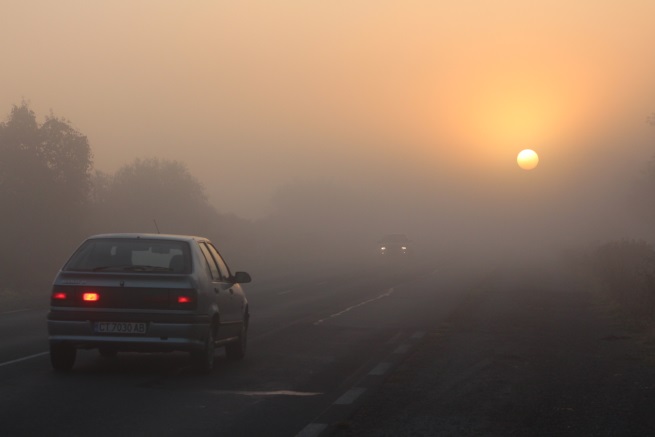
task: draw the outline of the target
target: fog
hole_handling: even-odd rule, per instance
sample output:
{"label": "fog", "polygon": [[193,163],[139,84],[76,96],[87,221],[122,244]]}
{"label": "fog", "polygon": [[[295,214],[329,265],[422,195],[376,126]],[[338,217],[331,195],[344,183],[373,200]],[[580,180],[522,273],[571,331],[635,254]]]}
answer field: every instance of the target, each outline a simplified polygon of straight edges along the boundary
{"label": "fog", "polygon": [[[420,2],[366,1],[357,3],[144,1],[102,3],[78,1],[2,1],[0,40],[3,63],[0,97],[3,115],[25,100],[41,119],[49,113],[65,118],[90,140],[94,169],[110,175],[139,158],[181,162],[203,187],[209,203],[228,220],[220,233],[239,262],[256,262],[245,252],[256,252],[258,257],[290,255],[315,262],[373,256],[376,242],[387,233],[405,233],[423,253],[441,257],[454,253],[514,260],[613,239],[653,237],[651,223],[639,211],[638,179],[654,152],[655,130],[646,120],[655,109],[654,4],[649,0],[621,2],[553,1],[537,6],[514,0],[503,2]],[[516,154],[527,147],[540,154],[540,166],[529,172],[516,167]],[[164,216],[156,218],[163,232],[196,232]],[[126,231],[154,230],[150,219],[124,225]]]}

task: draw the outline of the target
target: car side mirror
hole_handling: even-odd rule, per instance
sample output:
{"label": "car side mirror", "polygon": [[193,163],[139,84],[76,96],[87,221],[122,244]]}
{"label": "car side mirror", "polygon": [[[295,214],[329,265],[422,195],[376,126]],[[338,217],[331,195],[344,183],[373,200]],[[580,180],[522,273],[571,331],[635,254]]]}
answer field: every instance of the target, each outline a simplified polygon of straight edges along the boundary
{"label": "car side mirror", "polygon": [[232,282],[235,283],[248,283],[252,281],[251,277],[247,272],[243,272],[239,271],[240,272],[235,272],[232,278]]}

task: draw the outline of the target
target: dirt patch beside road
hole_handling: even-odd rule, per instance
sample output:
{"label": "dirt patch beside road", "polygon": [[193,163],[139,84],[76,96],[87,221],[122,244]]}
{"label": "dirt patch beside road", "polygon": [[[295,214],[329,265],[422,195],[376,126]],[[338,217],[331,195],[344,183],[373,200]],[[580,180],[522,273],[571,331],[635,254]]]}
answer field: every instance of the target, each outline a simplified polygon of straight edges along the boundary
{"label": "dirt patch beside road", "polygon": [[566,284],[560,280],[527,275],[523,281],[512,283],[499,279],[478,291],[443,324],[433,329],[413,354],[399,367],[338,432],[337,436],[564,436],[655,435],[655,346],[642,331],[627,329],[598,298],[583,287]]}

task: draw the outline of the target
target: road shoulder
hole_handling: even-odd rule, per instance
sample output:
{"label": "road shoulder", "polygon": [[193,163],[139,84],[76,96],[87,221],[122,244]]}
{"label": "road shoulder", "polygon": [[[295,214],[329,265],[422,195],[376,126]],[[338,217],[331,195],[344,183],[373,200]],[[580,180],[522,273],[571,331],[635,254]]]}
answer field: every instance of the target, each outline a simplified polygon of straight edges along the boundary
{"label": "road shoulder", "polygon": [[475,291],[447,322],[433,327],[418,348],[387,378],[382,386],[335,434],[342,436],[386,436],[409,435],[423,436],[510,435],[654,435],[655,423],[652,419],[652,406],[655,401],[655,346],[640,330],[628,330],[600,299],[583,287],[562,284],[538,287],[532,284],[549,281],[523,281],[511,284],[498,280],[483,289]]}

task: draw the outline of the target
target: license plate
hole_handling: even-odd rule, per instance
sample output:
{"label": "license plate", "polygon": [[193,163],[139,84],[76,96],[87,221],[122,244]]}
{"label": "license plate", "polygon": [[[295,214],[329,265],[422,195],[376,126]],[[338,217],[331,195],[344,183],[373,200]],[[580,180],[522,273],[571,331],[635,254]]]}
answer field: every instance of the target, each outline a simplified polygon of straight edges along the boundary
{"label": "license plate", "polygon": [[96,322],[94,326],[94,331],[97,333],[126,334],[146,334],[147,324],[142,322]]}

